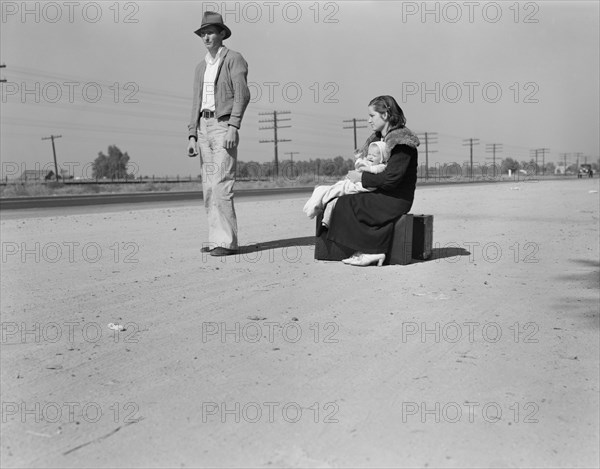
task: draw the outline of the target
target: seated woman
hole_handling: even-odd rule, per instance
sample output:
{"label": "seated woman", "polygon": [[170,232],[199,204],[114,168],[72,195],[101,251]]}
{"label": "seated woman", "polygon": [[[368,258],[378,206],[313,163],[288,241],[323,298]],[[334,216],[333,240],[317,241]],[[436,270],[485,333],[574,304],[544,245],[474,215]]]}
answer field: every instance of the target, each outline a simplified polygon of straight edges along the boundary
{"label": "seated woman", "polygon": [[369,117],[368,121],[374,131],[362,148],[362,152],[366,154],[369,144],[375,141],[384,141],[390,156],[384,171],[377,174],[367,172],[349,171],[348,178],[354,182],[361,182],[364,187],[374,188],[374,191],[343,196],[337,199],[332,215],[327,239],[341,245],[356,251],[354,255],[342,262],[352,265],[366,266],[376,263],[380,267],[384,261],[392,240],[394,224],[401,216],[409,212],[412,206],[417,176],[419,138],[405,126],[406,120],[402,110],[394,98],[390,96],[380,96],[373,99],[368,105]]}

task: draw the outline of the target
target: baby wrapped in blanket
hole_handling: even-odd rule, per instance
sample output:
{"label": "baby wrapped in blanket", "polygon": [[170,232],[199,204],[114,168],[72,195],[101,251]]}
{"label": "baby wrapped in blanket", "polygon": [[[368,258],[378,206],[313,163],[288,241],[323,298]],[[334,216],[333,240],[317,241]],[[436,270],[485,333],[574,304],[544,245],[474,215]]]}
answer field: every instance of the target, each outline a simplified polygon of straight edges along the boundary
{"label": "baby wrapped in blanket", "polygon": [[[361,182],[355,183],[346,178],[332,185],[326,186],[317,186],[314,190],[311,196],[304,206],[303,210],[309,218],[313,218],[326,207],[323,219],[323,224],[328,226],[331,213],[334,203],[329,204],[329,202],[343,195],[354,194],[361,192],[369,192],[373,190],[372,188],[364,188]],[[360,153],[356,155],[355,166],[355,170],[362,172],[365,171],[375,174],[380,173],[385,170],[389,158],[389,154],[383,141],[377,141],[371,143],[368,148],[367,155],[363,157]]]}

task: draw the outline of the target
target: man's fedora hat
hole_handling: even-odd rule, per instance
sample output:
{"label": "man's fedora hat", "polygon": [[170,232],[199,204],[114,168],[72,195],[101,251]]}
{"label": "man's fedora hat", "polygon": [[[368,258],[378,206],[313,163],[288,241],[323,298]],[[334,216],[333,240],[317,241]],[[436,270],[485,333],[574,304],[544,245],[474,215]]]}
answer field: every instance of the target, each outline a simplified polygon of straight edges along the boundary
{"label": "man's fedora hat", "polygon": [[205,28],[209,26],[216,26],[223,29],[226,33],[224,39],[228,39],[231,35],[231,30],[224,24],[223,19],[221,14],[214,12],[210,11],[206,11],[203,15],[201,27],[194,32],[200,37],[200,32]]}

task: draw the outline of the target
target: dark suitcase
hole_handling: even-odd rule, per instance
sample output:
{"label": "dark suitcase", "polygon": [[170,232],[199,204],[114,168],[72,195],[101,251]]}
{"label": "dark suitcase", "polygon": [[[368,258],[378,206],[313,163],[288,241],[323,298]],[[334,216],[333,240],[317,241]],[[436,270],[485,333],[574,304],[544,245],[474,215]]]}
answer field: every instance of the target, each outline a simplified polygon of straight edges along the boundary
{"label": "dark suitcase", "polygon": [[430,258],[432,253],[433,239],[433,215],[426,215],[423,214],[419,215],[414,215],[413,224],[412,249],[412,257],[417,260],[426,260]]}

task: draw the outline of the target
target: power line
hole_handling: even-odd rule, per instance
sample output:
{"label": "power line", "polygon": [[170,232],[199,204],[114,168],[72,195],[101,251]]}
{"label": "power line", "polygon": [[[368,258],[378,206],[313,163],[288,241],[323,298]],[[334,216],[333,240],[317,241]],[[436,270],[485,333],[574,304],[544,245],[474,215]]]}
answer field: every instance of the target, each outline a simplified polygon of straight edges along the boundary
{"label": "power line", "polygon": [[357,149],[357,134],[356,129],[359,128],[367,128],[367,126],[356,126],[357,122],[364,122],[368,121],[365,119],[359,119],[353,118],[349,120],[343,120],[343,122],[352,122],[353,125],[349,127],[343,127],[343,129],[353,129],[354,137],[354,149]]}
{"label": "power line", "polygon": [[290,126],[281,126],[277,124],[282,121],[288,121],[292,119],[278,119],[278,114],[290,114],[290,111],[273,111],[271,112],[259,113],[259,115],[273,115],[273,120],[259,120],[259,123],[272,123],[274,127],[260,127],[259,130],[274,130],[274,140],[259,140],[259,143],[274,143],[274,169],[275,175],[277,178],[279,174],[278,153],[278,143],[283,142],[289,142],[292,140],[286,139],[278,139],[278,135],[277,133],[278,129],[292,127]]}
{"label": "power line", "polygon": [[[37,69],[20,67],[11,62],[9,83],[14,82],[24,90],[19,93],[12,91],[8,94],[8,105],[19,104],[36,105],[36,113],[27,112],[27,118],[15,118],[22,113],[16,106],[10,108],[11,112],[5,112],[1,119],[3,128],[16,129],[35,127],[42,128],[41,132],[70,130],[70,140],[81,140],[86,133],[93,136],[103,133],[117,134],[118,138],[125,138],[146,143],[146,139],[135,139],[141,135],[146,135],[153,139],[176,138],[179,134],[172,123],[182,114],[188,115],[190,96],[177,90],[161,90],[140,85],[136,89],[124,86],[134,83],[110,72],[103,75],[101,81],[96,77],[79,77]],[[316,150],[306,150],[314,144],[314,133],[317,128],[329,138],[342,142],[346,138],[339,130],[339,120],[350,125],[344,129],[365,128],[357,125],[366,119],[343,120],[343,113],[327,112],[309,112],[294,108],[294,142],[301,142],[304,158],[310,155],[320,155],[321,147]],[[439,151],[441,160],[462,160],[459,155],[464,154],[464,148],[458,149],[458,140],[469,141],[459,136],[440,132],[435,135],[444,136],[443,145]],[[56,129],[53,112],[65,109],[85,113],[87,118],[81,119],[79,115],[67,120]],[[103,100],[93,104],[90,96],[82,93],[82,86],[89,83],[102,90]],[[263,111],[274,117],[267,104],[250,102],[250,106],[257,114]],[[432,133],[428,133],[425,148],[428,169],[428,154],[436,152],[430,149],[434,142]],[[43,80],[41,89],[31,94],[34,81]],[[53,93],[57,86],[62,93],[62,99],[56,102]],[[110,126],[99,120],[106,116],[115,116]],[[545,149],[537,149],[537,157],[542,156],[545,171]],[[125,116],[136,117],[120,122],[116,120]],[[75,87],[62,83],[73,81],[79,82]],[[130,105],[127,96],[140,102]],[[507,149],[524,147],[505,144]],[[333,144],[324,141],[327,151]],[[355,148],[359,136],[355,129]],[[40,102],[33,102],[32,95]],[[149,134],[148,127],[155,127]],[[162,139],[160,145],[167,146]],[[475,169],[472,162],[472,176]],[[13,109],[18,112],[11,116]],[[44,88],[44,79],[48,87]],[[3,63],[0,68],[7,68]],[[7,71],[0,71],[3,76]],[[251,117],[252,124],[256,117]],[[598,158],[592,154],[591,159]],[[281,142],[291,140],[277,140]]]}
{"label": "power line", "polygon": [[49,137],[45,137],[41,139],[44,140],[51,140],[52,142],[52,147],[54,160],[55,170],[55,178],[58,183],[58,175],[59,177],[58,171],[57,160],[55,147],[54,140],[62,137],[61,135],[55,136],[56,135],[52,135]]}

